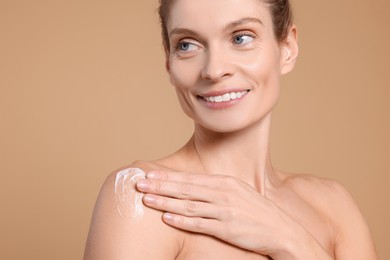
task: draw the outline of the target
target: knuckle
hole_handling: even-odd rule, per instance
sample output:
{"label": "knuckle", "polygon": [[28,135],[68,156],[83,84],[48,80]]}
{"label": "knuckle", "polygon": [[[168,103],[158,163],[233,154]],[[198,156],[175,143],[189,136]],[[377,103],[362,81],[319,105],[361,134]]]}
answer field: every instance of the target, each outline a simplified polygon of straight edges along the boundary
{"label": "knuckle", "polygon": [[155,182],[154,185],[154,189],[156,192],[160,192],[162,190],[162,186],[160,182]]}
{"label": "knuckle", "polygon": [[203,230],[204,226],[204,219],[200,218],[194,218],[193,221],[194,228],[197,230]]}
{"label": "knuckle", "polygon": [[196,178],[197,177],[196,174],[184,174],[183,177],[183,182],[185,183],[192,184]]}
{"label": "knuckle", "polygon": [[164,173],[160,173],[160,179],[166,181],[170,180],[169,179],[169,178],[168,174]]}
{"label": "knuckle", "polygon": [[168,207],[168,200],[164,198],[160,198],[157,200],[157,204],[161,206],[159,207],[166,208]]}
{"label": "knuckle", "polygon": [[180,185],[180,194],[184,197],[189,197],[192,191],[192,185],[188,184],[184,184]]}
{"label": "knuckle", "polygon": [[192,201],[187,201],[186,204],[186,212],[189,214],[194,214],[198,209],[198,207],[196,203]]}
{"label": "knuckle", "polygon": [[234,208],[232,208],[228,210],[229,212],[230,219],[234,219],[232,220],[239,218],[240,213],[238,209]]}

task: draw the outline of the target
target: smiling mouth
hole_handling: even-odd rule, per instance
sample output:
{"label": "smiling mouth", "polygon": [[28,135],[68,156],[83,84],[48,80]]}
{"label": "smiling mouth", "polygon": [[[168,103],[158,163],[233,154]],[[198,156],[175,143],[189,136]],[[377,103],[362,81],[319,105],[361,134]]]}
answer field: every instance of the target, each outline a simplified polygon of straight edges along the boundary
{"label": "smiling mouth", "polygon": [[246,90],[244,91],[236,92],[232,92],[226,93],[222,95],[210,96],[205,97],[203,96],[197,96],[200,98],[206,101],[207,102],[211,102],[215,103],[226,102],[233,100],[238,99],[247,94],[250,90]]}

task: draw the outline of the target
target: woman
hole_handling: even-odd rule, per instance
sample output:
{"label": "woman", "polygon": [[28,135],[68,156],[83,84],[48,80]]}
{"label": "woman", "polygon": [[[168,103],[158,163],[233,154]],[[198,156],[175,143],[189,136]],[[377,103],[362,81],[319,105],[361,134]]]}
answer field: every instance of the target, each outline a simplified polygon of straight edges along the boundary
{"label": "woman", "polygon": [[280,76],[293,70],[298,53],[296,27],[292,24],[289,0],[160,0],[160,8],[167,69],[171,83],[175,86],[180,103],[185,113],[194,120],[195,130],[191,140],[176,153],[154,162],[136,162],[110,175],[104,184],[96,205],[85,253],[85,259],[376,259],[375,249],[367,226],[358,209],[347,191],[336,182],[303,175],[293,175],[276,170],[272,166],[269,154],[269,135],[272,110],[278,100]]}

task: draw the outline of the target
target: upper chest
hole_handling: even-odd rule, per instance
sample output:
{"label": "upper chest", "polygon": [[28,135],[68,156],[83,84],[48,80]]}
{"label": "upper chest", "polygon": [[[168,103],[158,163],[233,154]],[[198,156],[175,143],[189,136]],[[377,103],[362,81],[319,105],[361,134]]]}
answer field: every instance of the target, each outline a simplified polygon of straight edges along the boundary
{"label": "upper chest", "polygon": [[271,259],[264,256],[235,247],[215,238],[199,234],[187,234],[185,239],[186,241],[179,256],[175,259],[180,260],[214,260],[218,259],[231,260],[243,259],[248,260],[256,260]]}
{"label": "upper chest", "polygon": [[[326,250],[332,255],[334,247],[333,234],[333,229],[331,224],[327,217],[318,208],[296,194],[287,192],[281,195],[273,201],[299,224],[305,228],[321,245]],[[185,236],[185,242],[181,252],[177,259],[195,260],[200,259],[225,259],[223,260],[238,259],[252,260],[270,259],[270,258],[232,246],[220,240],[200,234],[188,233]],[[261,230],[259,230],[259,235],[261,236]]]}

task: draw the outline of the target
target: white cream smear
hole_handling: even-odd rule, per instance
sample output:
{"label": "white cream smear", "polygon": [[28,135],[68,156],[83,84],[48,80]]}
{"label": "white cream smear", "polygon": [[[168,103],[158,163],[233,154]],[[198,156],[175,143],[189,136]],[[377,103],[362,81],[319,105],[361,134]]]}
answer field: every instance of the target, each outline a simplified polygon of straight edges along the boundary
{"label": "white cream smear", "polygon": [[136,186],[136,182],[141,179],[145,179],[146,175],[141,169],[137,168],[128,168],[123,170],[122,170],[116,174],[115,185],[115,195],[117,206],[118,211],[120,215],[125,217],[129,217],[133,220],[136,220],[140,218],[144,215],[144,206],[142,201],[143,193],[137,191]]}

